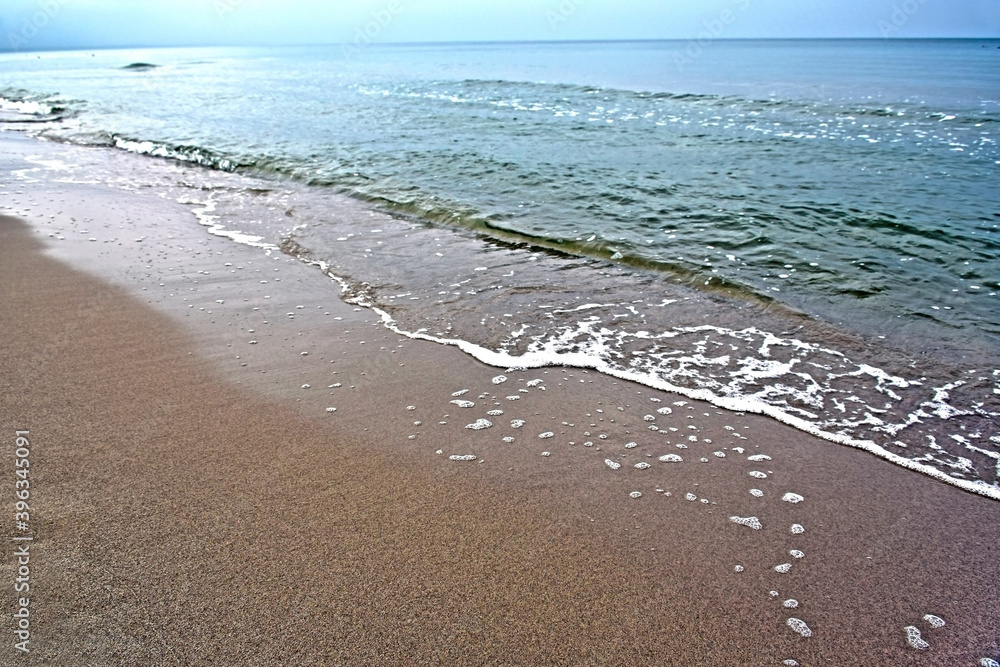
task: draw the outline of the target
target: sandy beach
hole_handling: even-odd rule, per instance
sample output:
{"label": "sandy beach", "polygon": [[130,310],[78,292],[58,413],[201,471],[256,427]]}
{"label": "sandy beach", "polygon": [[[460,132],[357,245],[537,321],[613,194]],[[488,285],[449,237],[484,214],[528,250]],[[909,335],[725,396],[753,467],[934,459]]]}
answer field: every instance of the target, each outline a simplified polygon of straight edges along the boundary
{"label": "sandy beach", "polygon": [[[7,514],[0,557],[4,609],[17,610],[15,537],[30,536],[30,653],[19,651],[10,614],[0,632],[3,665],[782,665],[973,665],[1000,652],[1000,504],[756,415],[738,414],[580,369],[552,368],[521,371],[489,367],[452,348],[392,334],[372,312],[342,302],[338,284],[299,259],[210,235],[186,206],[145,190],[60,178],[47,145],[18,135],[0,135],[3,206],[0,222],[0,416],[7,462],[0,486],[13,510],[15,431],[30,431],[31,530],[20,532]],[[906,628],[916,628],[927,648],[910,645]]]}

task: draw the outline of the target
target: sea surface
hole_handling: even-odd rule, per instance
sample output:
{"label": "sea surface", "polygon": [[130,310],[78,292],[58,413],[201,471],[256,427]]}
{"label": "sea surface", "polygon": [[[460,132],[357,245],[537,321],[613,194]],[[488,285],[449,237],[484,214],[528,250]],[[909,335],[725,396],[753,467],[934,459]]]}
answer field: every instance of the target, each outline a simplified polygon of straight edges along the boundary
{"label": "sea surface", "polygon": [[[503,43],[259,49],[186,49],[0,54],[0,127],[45,139],[202,165],[206,180],[169,183],[135,172],[129,178],[193,204],[198,220],[215,233],[298,255],[343,284],[346,298],[380,312],[387,326],[412,336],[454,345],[500,368],[572,364],[745,411],[758,412],[997,500],[1000,495],[1000,40],[715,41],[693,48],[685,42]],[[224,171],[239,179],[211,181]]]}

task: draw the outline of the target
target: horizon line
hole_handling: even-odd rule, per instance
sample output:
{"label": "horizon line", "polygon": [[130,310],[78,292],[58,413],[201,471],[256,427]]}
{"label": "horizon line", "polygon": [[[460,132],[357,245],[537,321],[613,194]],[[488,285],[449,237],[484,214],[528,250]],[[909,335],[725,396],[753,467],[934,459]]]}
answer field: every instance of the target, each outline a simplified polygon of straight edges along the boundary
{"label": "horizon line", "polygon": [[[351,42],[331,42],[264,44],[257,43],[237,44],[148,44],[56,47],[39,49],[0,49],[0,54],[33,53],[48,53],[82,51],[99,51],[157,49],[245,48],[249,49],[325,47],[385,47],[523,44],[588,44],[690,42],[693,38],[613,38],[542,40],[532,39],[416,41],[384,42],[372,42],[361,45]],[[905,37],[887,36],[764,37],[741,37],[715,38],[712,42],[791,41],[870,41],[893,42],[920,41],[1000,41],[1000,36],[913,36]]]}

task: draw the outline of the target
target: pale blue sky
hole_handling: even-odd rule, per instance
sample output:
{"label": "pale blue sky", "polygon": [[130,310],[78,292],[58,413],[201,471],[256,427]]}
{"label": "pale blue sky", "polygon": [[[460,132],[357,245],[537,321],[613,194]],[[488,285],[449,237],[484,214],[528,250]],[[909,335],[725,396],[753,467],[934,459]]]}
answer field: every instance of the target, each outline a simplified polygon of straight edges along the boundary
{"label": "pale blue sky", "polygon": [[381,0],[0,0],[0,50],[33,50],[126,46],[251,45],[374,42],[612,39],[694,39],[708,35],[725,38],[783,37],[1000,37],[1000,0],[704,0],[699,2],[663,0]]}

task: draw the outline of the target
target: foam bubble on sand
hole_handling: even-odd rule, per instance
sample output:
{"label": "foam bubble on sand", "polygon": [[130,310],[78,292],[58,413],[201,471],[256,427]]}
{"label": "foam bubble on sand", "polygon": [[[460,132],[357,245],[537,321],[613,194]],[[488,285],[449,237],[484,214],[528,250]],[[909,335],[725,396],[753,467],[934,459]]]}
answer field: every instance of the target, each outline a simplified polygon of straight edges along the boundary
{"label": "foam bubble on sand", "polygon": [[335,407],[327,407],[325,412],[332,413],[334,412],[338,409]]}
{"label": "foam bubble on sand", "polygon": [[511,427],[515,429],[520,428],[525,425],[525,421],[520,419],[515,419],[511,421]]}
{"label": "foam bubble on sand", "polygon": [[644,421],[655,421],[655,416],[651,415],[645,415],[643,418]]}
{"label": "foam bubble on sand", "polygon": [[984,657],[979,661],[980,667],[1000,667],[1000,663],[993,659]]}
{"label": "foam bubble on sand", "polygon": [[463,400],[453,400],[449,403],[456,405],[461,408],[471,408],[475,406],[475,404],[473,401]]}
{"label": "foam bubble on sand", "polygon": [[782,664],[786,667],[800,667],[800,663],[792,659],[787,659],[782,662]]}
{"label": "foam bubble on sand", "polygon": [[443,450],[440,449],[435,451],[436,454],[440,455],[444,453]]}
{"label": "foam bubble on sand", "polygon": [[802,636],[807,638],[812,636],[812,631],[805,622],[796,618],[792,617],[787,620],[787,625],[794,631]]}
{"label": "foam bubble on sand", "polygon": [[757,497],[763,497],[764,494],[763,491],[755,488],[749,490],[749,492],[752,496]]}
{"label": "foam bubble on sand", "polygon": [[934,628],[940,628],[945,626],[945,621],[941,618],[932,614],[927,614],[922,618],[926,621]]}
{"label": "foam bubble on sand", "polygon": [[744,448],[740,447],[733,447],[732,450],[737,453],[739,454],[743,454],[745,452]]}
{"label": "foam bubble on sand", "polygon": [[486,419],[480,418],[475,423],[469,424],[464,428],[475,430],[480,430],[489,428],[493,426],[492,422]]}
{"label": "foam bubble on sand", "polygon": [[547,451],[543,451],[541,454],[541,456],[545,457],[549,457],[551,456],[551,452]]}
{"label": "foam bubble on sand", "polygon": [[634,448],[638,446],[636,442],[629,442],[624,445],[625,449],[630,449]]}
{"label": "foam bubble on sand", "polygon": [[747,517],[731,516],[729,520],[734,523],[748,527],[754,530],[758,530],[762,529],[762,525],[759,519],[755,516]]}
{"label": "foam bubble on sand", "polygon": [[[756,455],[752,455],[748,457],[748,460],[754,462],[761,462],[771,460],[770,456],[762,454],[758,454]],[[740,452],[742,454],[742,448]]]}
{"label": "foam bubble on sand", "polygon": [[307,389],[311,388],[311,385],[309,384],[304,384],[300,387],[303,389]]}
{"label": "foam bubble on sand", "polygon": [[794,599],[789,599],[783,602],[783,606],[786,608],[797,608],[799,605],[798,601]]}
{"label": "foam bubble on sand", "polygon": [[725,458],[726,456],[725,452],[720,451],[716,451],[712,453],[717,457],[721,458]]}
{"label": "foam bubble on sand", "polygon": [[477,459],[477,455],[468,454],[470,455],[452,455],[448,458],[453,461],[473,461]]}
{"label": "foam bubble on sand", "polygon": [[526,387],[535,387],[541,385],[544,381],[540,379],[534,379],[527,382],[526,383]]}
{"label": "foam bubble on sand", "polygon": [[503,410],[495,409],[487,412],[487,415],[492,416],[499,416],[504,414]]}
{"label": "foam bubble on sand", "polygon": [[493,378],[492,379],[492,383],[495,384],[501,384],[507,381],[507,377],[503,375],[499,375]]}
{"label": "foam bubble on sand", "polygon": [[630,498],[637,499],[641,497],[642,497],[642,493],[638,491],[634,491],[629,494]]}
{"label": "foam bubble on sand", "polygon": [[692,502],[697,500],[697,496],[694,494],[689,492],[685,494],[685,499]]}
{"label": "foam bubble on sand", "polygon": [[651,466],[649,463],[645,462],[639,462],[634,465],[634,467],[638,469],[643,470],[650,468]]}
{"label": "foam bubble on sand", "polygon": [[672,409],[668,407],[665,406],[660,408],[656,411],[658,414],[665,415],[670,414],[672,413]]}
{"label": "foam bubble on sand", "polygon": [[801,495],[789,492],[782,497],[782,501],[791,503],[796,504],[801,502],[805,499]]}
{"label": "foam bubble on sand", "polygon": [[783,574],[788,572],[792,567],[791,563],[785,563],[775,566],[773,569],[777,572]]}
{"label": "foam bubble on sand", "polygon": [[513,443],[515,440],[515,438],[511,436],[506,436],[502,438],[503,442],[508,443]]}
{"label": "foam bubble on sand", "polygon": [[410,405],[412,406],[407,406],[407,408],[405,408],[409,411],[413,411],[416,410],[416,406],[414,406]]}
{"label": "foam bubble on sand", "polygon": [[794,550],[789,550],[789,553],[793,558],[800,559],[804,558],[805,554],[801,551],[792,549]]}
{"label": "foam bubble on sand", "polygon": [[801,534],[805,532],[805,530],[803,526],[799,524],[793,524],[790,529],[791,533],[796,534]]}
{"label": "foam bubble on sand", "polygon": [[605,464],[613,470],[617,470],[621,468],[621,464],[614,461],[610,459],[605,459]]}
{"label": "foam bubble on sand", "polygon": [[914,626],[906,626],[904,629],[907,637],[907,641],[912,648],[919,650],[924,650],[929,648],[929,644],[924,640],[922,639],[920,630]]}
{"label": "foam bubble on sand", "polygon": [[667,454],[659,457],[659,461],[664,462],[681,462],[684,460],[679,455],[673,454]]}
{"label": "foam bubble on sand", "polygon": [[760,479],[766,479],[768,475],[764,473],[759,471],[750,471],[748,474],[752,477]]}
{"label": "foam bubble on sand", "polygon": [[538,437],[541,439],[546,439],[554,437],[554,433],[550,431],[549,431],[541,433]]}
{"label": "foam bubble on sand", "polygon": [[459,397],[467,393],[469,393],[469,389],[462,389],[464,390],[460,390],[453,393],[452,394],[453,397]]}
{"label": "foam bubble on sand", "polygon": [[744,571],[744,566],[738,564],[734,566],[734,572],[735,572],[739,573]]}
{"label": "foam bubble on sand", "polygon": [[520,396],[518,395],[512,395],[506,397],[506,400],[513,401],[520,400]]}

